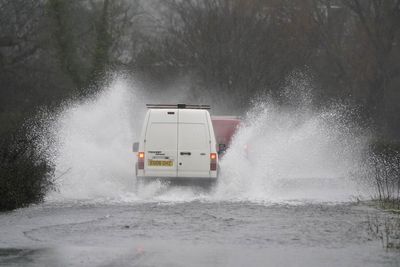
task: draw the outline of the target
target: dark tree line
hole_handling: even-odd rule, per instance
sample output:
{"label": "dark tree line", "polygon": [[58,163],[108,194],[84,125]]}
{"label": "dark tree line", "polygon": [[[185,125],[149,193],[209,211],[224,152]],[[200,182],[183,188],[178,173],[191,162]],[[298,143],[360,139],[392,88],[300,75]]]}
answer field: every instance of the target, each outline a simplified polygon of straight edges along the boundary
{"label": "dark tree line", "polygon": [[398,93],[400,60],[400,12],[398,0],[285,0],[209,0],[193,1],[170,1],[166,4],[170,11],[164,36],[160,40],[156,40],[153,52],[156,56],[143,60],[145,65],[152,64],[154,73],[164,73],[164,69],[174,69],[178,72],[191,73],[200,88],[211,90],[217,90],[240,106],[246,106],[251,98],[258,94],[271,93],[278,98],[286,77],[295,70],[306,70],[313,74],[313,78],[317,85],[314,93],[317,98],[316,105],[322,105],[333,100],[346,100],[362,107],[365,118],[371,119],[376,127],[392,138],[397,138],[400,130],[399,101]]}
{"label": "dark tree line", "polygon": [[[10,153],[16,145],[9,141],[12,136],[19,136],[19,141],[31,131],[25,126],[39,108],[56,109],[62,101],[72,98],[82,98],[96,92],[114,71],[130,72],[150,90],[163,90],[164,86],[183,77],[189,77],[192,94],[210,94],[216,98],[229,100],[230,105],[246,110],[255,96],[268,94],[279,100],[286,77],[296,71],[304,71],[310,74],[315,84],[313,92],[316,106],[322,106],[331,101],[344,100],[360,107],[365,119],[372,122],[380,138],[399,140],[400,133],[400,0],[150,0],[40,0],[36,1],[16,0],[0,0],[0,132],[1,144],[0,169],[8,169],[0,178],[2,182],[21,180],[22,172],[7,172],[13,168],[18,169],[22,166],[18,157],[23,154],[35,161],[36,156],[31,145],[26,147],[26,151],[10,159]],[[45,185],[51,171],[51,164],[46,168],[37,167],[38,177],[48,177],[42,181]]]}

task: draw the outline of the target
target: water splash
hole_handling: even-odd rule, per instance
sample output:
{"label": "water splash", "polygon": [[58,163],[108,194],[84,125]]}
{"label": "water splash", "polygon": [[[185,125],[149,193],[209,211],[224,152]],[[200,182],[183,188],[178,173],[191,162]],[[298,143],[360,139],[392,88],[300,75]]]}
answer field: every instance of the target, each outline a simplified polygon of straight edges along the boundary
{"label": "water splash", "polygon": [[163,100],[158,96],[145,95],[139,86],[126,79],[117,78],[112,84],[97,96],[84,102],[66,105],[56,121],[54,129],[58,141],[53,145],[57,147],[56,163],[58,176],[58,191],[49,195],[48,200],[72,200],[79,199],[113,201],[152,201],[177,202],[197,200],[212,201],[300,202],[309,201],[347,201],[360,194],[349,177],[367,141],[366,136],[348,119],[349,109],[342,105],[334,105],[322,111],[316,111],[311,108],[310,92],[306,92],[307,84],[295,83],[285,89],[284,101],[295,103],[289,106],[278,105],[268,97],[261,98],[247,114],[227,153],[221,162],[221,174],[218,185],[210,192],[191,187],[171,187],[161,183],[151,183],[136,193],[134,172],[135,156],[131,149],[132,143],[137,140],[144,115],[146,102],[183,102],[190,97],[190,92],[181,93],[165,91]]}
{"label": "water splash", "polygon": [[221,184],[218,188],[218,194],[224,197],[243,198],[250,200],[283,201],[299,200],[320,201],[346,201],[361,194],[350,177],[362,154],[366,145],[368,138],[360,133],[356,134],[357,128],[348,122],[343,120],[346,115],[344,107],[333,106],[322,112],[312,111],[304,107],[286,108],[276,105],[271,101],[258,104],[246,117],[245,124],[238,132],[229,151],[221,164],[222,173]]}
{"label": "water splash", "polygon": [[132,193],[133,179],[133,171],[131,145],[136,136],[135,128],[140,127],[135,125],[136,121],[131,119],[141,116],[140,112],[131,107],[137,106],[137,96],[132,97],[128,86],[124,80],[119,79],[114,82],[99,95],[82,103],[75,103],[66,105],[60,114],[54,129],[58,137],[57,147],[56,166],[58,192],[50,196],[63,199],[84,198],[90,199],[100,197],[117,197],[123,192]]}

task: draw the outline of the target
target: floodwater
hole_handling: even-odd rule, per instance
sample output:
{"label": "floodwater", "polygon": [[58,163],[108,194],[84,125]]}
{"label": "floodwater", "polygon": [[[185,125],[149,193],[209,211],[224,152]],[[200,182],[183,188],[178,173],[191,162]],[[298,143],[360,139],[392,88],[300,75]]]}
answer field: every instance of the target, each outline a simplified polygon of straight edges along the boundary
{"label": "floodwater", "polygon": [[[43,145],[50,145],[52,149],[49,156],[56,165],[56,191],[49,194],[43,204],[0,214],[0,266],[7,266],[400,266],[400,255],[398,251],[385,249],[380,239],[370,233],[371,218],[385,218],[387,214],[358,201],[368,199],[370,195],[368,182],[356,178],[357,169],[368,139],[366,132],[353,124],[354,119],[346,106],[336,105],[317,111],[312,109],[306,84],[300,82],[286,92],[291,107],[282,107],[267,99],[259,102],[246,114],[229,150],[220,163],[221,172],[218,183],[211,189],[199,188],[192,186],[173,186],[158,182],[151,183],[139,189],[135,187],[134,169],[135,156],[130,147],[138,138],[146,103],[172,103],[145,94],[129,81],[118,79],[95,98],[83,102],[66,104],[59,114],[49,116],[48,129],[43,135]],[[172,102],[186,103],[185,94],[165,91],[164,95],[180,96]]]}
{"label": "floodwater", "polygon": [[90,203],[86,202],[48,203],[0,215],[0,266],[250,266],[400,266],[400,252],[384,250],[379,240],[372,238],[368,233],[368,220],[371,215],[380,215],[379,211],[365,206],[350,203],[334,204],[260,204],[245,202],[220,202],[193,201],[189,202],[113,203]]}

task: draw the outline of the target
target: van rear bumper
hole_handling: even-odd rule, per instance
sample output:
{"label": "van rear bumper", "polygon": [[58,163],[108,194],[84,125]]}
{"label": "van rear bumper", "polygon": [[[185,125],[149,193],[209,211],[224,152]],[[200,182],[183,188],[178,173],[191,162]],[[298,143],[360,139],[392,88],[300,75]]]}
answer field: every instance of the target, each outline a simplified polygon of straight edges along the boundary
{"label": "van rear bumper", "polygon": [[141,182],[147,182],[158,181],[165,182],[170,184],[183,185],[207,185],[215,183],[218,179],[217,177],[213,178],[209,177],[155,177],[141,176],[137,176],[137,180]]}
{"label": "van rear bumper", "polygon": [[218,167],[218,171],[211,171],[206,174],[208,172],[202,174],[198,176],[194,173],[193,172],[194,175],[181,176],[171,175],[170,174],[161,172],[159,173],[152,172],[152,173],[145,172],[144,170],[138,170],[136,167],[136,177],[142,179],[153,179],[175,180],[173,179],[180,180],[201,180],[205,179],[214,180],[218,179],[219,174],[220,172]]}

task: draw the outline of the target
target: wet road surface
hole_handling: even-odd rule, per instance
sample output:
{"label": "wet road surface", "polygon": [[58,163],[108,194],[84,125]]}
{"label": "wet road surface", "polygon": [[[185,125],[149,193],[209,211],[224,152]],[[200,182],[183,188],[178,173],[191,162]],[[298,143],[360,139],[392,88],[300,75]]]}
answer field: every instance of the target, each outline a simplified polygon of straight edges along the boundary
{"label": "wet road surface", "polygon": [[309,204],[305,203],[296,205],[282,204],[261,204],[246,202],[206,202],[198,201],[184,202],[116,203],[75,201],[77,202],[53,202],[0,214],[0,266],[194,266],[400,266],[400,252],[384,249],[380,241],[368,234],[368,221],[371,216],[385,216],[385,213],[362,204]]}

